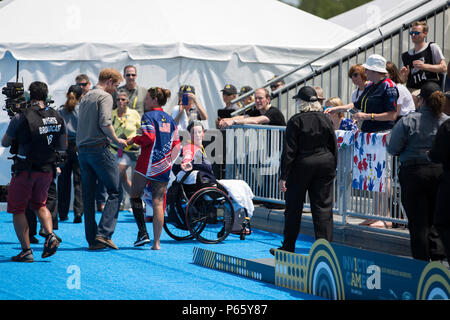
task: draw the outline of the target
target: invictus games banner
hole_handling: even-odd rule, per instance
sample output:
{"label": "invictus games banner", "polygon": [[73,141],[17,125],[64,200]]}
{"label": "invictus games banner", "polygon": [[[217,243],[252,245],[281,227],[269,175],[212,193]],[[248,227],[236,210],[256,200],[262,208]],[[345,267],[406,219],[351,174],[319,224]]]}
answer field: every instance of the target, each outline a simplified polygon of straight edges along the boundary
{"label": "invictus games banner", "polygon": [[352,185],[353,189],[357,189],[371,191],[384,192],[385,188],[386,150],[386,139],[387,133],[363,133],[359,131],[355,133],[354,144],[353,169],[353,174]]}
{"label": "invictus games banner", "polygon": [[275,285],[330,299],[339,300],[354,300],[358,299],[371,300],[413,300],[450,299],[450,271],[439,262],[427,262],[368,251],[335,244],[331,244],[321,238],[313,244],[308,256],[277,250],[275,256]]}

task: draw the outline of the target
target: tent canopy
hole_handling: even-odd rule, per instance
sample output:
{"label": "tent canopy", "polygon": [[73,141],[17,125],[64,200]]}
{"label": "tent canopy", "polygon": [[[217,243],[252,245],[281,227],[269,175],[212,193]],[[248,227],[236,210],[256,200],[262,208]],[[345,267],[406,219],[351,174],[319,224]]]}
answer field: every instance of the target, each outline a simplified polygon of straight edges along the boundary
{"label": "tent canopy", "polygon": [[354,35],[352,31],[275,0],[191,0],[187,1],[173,0],[153,0],[149,1],[135,0],[110,0],[106,1],[78,0],[15,0],[0,9],[0,21],[3,27],[0,37],[0,59],[8,50],[16,60],[60,61],[77,60],[113,60],[125,53],[133,60],[166,59],[177,57],[206,60],[228,61],[235,52],[243,63],[256,63],[299,64],[317,55]]}

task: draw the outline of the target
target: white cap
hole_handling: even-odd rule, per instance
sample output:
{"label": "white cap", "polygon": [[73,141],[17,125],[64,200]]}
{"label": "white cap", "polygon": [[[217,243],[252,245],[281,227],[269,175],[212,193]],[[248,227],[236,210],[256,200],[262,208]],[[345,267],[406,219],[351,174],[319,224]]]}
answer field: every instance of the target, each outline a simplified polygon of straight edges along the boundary
{"label": "white cap", "polygon": [[366,69],[374,71],[381,73],[389,73],[386,69],[386,60],[383,56],[376,54],[371,54],[366,61],[362,66]]}

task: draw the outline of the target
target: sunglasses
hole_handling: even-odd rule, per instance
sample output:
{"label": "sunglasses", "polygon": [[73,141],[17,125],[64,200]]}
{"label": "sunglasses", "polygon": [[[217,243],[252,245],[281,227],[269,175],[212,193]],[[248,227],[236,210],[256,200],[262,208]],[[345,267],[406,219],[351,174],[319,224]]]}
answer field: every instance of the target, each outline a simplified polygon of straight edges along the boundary
{"label": "sunglasses", "polygon": [[115,100],[120,101],[127,101],[127,99],[125,98],[118,98]]}
{"label": "sunglasses", "polygon": [[410,31],[409,33],[411,36],[414,35],[416,36],[420,34],[422,32],[416,31]]}
{"label": "sunglasses", "polygon": [[352,77],[356,77],[355,78],[359,76],[359,73],[354,73],[353,72]]}
{"label": "sunglasses", "polygon": [[76,84],[82,87],[86,86],[87,85],[88,85],[87,81],[86,83],[80,83]]}
{"label": "sunglasses", "polygon": [[130,73],[126,74],[126,77],[134,77],[137,75],[135,74]]}

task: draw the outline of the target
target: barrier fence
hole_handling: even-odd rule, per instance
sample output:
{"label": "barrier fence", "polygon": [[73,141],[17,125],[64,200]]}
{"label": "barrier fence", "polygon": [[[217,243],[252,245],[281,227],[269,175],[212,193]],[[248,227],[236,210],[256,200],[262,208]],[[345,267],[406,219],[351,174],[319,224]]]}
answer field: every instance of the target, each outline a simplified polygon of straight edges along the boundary
{"label": "barrier fence", "polygon": [[[226,130],[226,150],[225,159],[226,177],[245,180],[253,191],[255,196],[254,200],[280,204],[285,204],[284,194],[278,189],[278,182],[280,171],[280,161],[282,152],[285,127],[249,125],[241,126],[236,125]],[[406,225],[407,221],[401,202],[401,191],[397,173],[399,166],[398,157],[393,157],[386,153],[384,175],[380,181],[384,189],[381,193],[373,188],[370,192],[370,186],[365,190],[360,189],[354,173],[355,165],[355,144],[341,144],[338,153],[338,161],[337,172],[333,187],[333,213],[342,216],[342,223],[346,223],[348,217],[352,216],[363,219],[371,219],[387,221]],[[311,208],[308,196],[305,202],[305,208]],[[375,144],[382,143],[373,140]],[[380,148],[386,148],[383,146],[376,146]]]}

